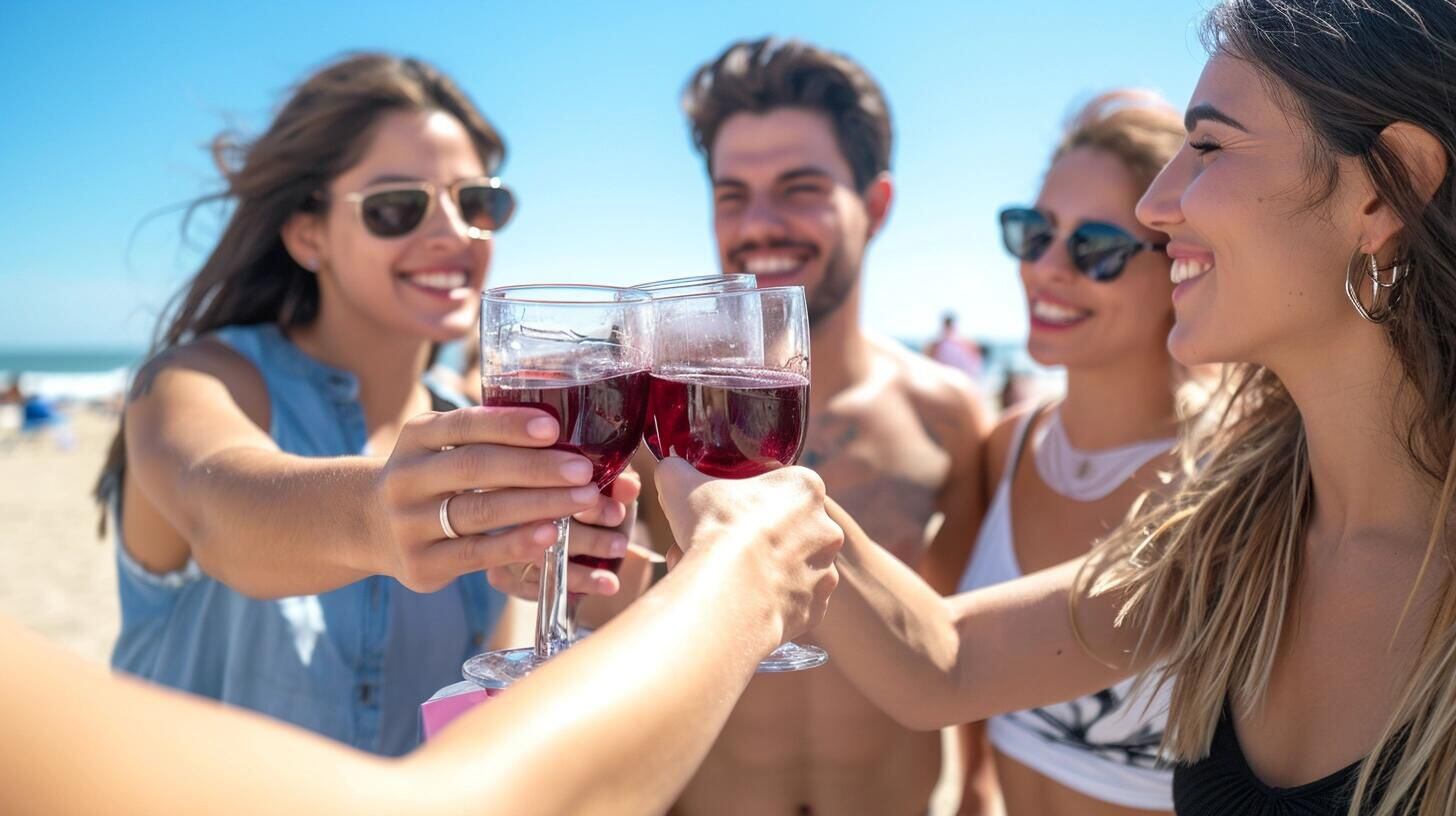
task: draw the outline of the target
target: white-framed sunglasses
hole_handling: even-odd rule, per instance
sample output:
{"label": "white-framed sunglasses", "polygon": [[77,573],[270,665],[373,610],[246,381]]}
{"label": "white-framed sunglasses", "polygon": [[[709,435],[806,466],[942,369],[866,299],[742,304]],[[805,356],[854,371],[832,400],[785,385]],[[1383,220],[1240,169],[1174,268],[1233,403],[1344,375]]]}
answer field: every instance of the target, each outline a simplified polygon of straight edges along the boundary
{"label": "white-framed sunglasses", "polygon": [[[351,203],[364,226],[373,236],[389,239],[407,236],[429,217],[439,198],[439,188],[431,182],[393,182],[377,185],[364,190],[343,195],[342,200]],[[496,177],[477,177],[457,180],[445,188],[471,238],[483,241],[504,227],[513,215],[516,205],[515,195]]]}

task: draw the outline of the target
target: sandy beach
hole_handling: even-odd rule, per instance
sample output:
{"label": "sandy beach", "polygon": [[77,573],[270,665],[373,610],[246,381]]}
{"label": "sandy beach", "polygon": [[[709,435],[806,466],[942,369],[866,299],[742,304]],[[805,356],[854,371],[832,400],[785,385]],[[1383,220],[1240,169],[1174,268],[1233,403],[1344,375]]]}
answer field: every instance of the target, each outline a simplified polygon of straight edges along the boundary
{"label": "sandy beach", "polygon": [[97,536],[97,509],[89,494],[116,426],[115,421],[82,408],[71,413],[74,441],[69,450],[61,449],[52,438],[42,437],[20,441],[6,433],[0,440],[0,576],[0,614],[17,621],[89,660],[105,663],[119,628],[119,621],[113,545]]}

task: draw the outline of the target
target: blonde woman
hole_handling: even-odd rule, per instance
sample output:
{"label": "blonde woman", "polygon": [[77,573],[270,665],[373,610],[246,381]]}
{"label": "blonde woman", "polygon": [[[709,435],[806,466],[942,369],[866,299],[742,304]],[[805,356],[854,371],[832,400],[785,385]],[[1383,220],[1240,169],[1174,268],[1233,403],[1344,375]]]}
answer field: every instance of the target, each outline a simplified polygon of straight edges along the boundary
{"label": "blonde woman", "polygon": [[[1166,235],[1139,224],[1133,211],[1138,200],[1184,140],[1181,114],[1153,94],[1120,90],[1093,99],[1069,122],[1033,205],[1003,208],[999,217],[1006,249],[1018,259],[1029,315],[1028,354],[1041,365],[1064,367],[1068,377],[1064,400],[1012,410],[990,436],[988,462],[994,495],[959,586],[961,593],[999,584],[1082,555],[1124,517],[1136,497],[1175,464],[1170,454],[1180,424],[1176,390],[1185,377],[1165,344],[1173,319]],[[1135,693],[1130,680],[1076,698],[999,716],[966,729],[974,757],[983,731],[993,751],[995,772],[1008,813],[1047,816],[1125,816],[1171,810],[1171,771],[1157,757],[1167,706],[1166,694]],[[962,811],[974,812],[976,796],[969,790]]]}
{"label": "blonde woman", "polygon": [[942,599],[863,537],[848,518],[839,592],[819,636],[839,666],[863,692],[908,726],[934,728],[1076,697],[1145,671],[1148,682],[1168,681],[1171,701],[1162,749],[1175,761],[1173,797],[1179,814],[1444,814],[1456,812],[1456,596],[1449,531],[1456,431],[1456,86],[1456,5],[1436,0],[1228,0],[1211,12],[1206,29],[1211,55],[1185,115],[1188,139],[1139,204],[1139,221],[1169,236],[1176,321],[1168,346],[1180,363],[1237,362],[1230,408],[1206,443],[1187,452],[1197,468],[1141,506],[1093,555],[988,589]]}

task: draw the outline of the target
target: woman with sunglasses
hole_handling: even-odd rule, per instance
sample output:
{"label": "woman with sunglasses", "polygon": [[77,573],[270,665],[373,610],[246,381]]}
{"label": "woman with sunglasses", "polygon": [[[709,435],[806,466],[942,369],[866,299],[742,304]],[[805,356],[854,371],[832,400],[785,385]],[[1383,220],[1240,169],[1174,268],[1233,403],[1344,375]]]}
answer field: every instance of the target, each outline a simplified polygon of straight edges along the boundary
{"label": "woman with sunglasses", "polygon": [[[330,65],[302,82],[261,137],[244,147],[216,146],[230,212],[215,248],[181,295],[147,364],[139,372],[96,494],[115,519],[122,624],[113,666],[150,680],[269,714],[365,750],[400,755],[418,740],[418,704],[459,677],[461,661],[486,647],[505,600],[481,571],[510,563],[537,563],[554,535],[541,520],[573,515],[590,524],[619,525],[638,488],[633,478],[618,479],[613,497],[598,496],[586,458],[546,448],[557,439],[557,422],[540,411],[471,408],[422,377],[437,345],[471,333],[492,252],[492,235],[510,221],[515,198],[492,174],[505,154],[497,132],[450,79],[418,60],[364,53]],[[620,558],[627,542],[617,531],[586,526],[571,539],[576,552]],[[567,581],[576,592],[610,593],[618,586],[611,572],[574,567]]]}
{"label": "woman with sunglasses", "polygon": [[[1165,346],[1172,319],[1165,236],[1139,224],[1133,212],[1138,199],[1184,139],[1181,118],[1171,106],[1151,94],[1117,90],[1094,99],[1072,119],[1055,152],[1034,206],[1003,209],[1000,215],[1004,246],[1019,262],[1030,319],[1028,354],[1041,365],[1066,368],[1066,395],[1054,405],[1024,406],[1009,413],[992,433],[988,446],[988,483],[997,485],[958,591],[966,592],[998,584],[1086,554],[1096,540],[1119,522],[1140,492],[1155,484],[1156,471],[1169,469],[1179,422],[1175,392],[1184,377]],[[1171,810],[1171,772],[1156,761],[1167,700],[1134,693],[1128,681],[1082,697],[1000,716],[966,728],[971,746],[988,739],[999,784],[1009,815],[1091,816]],[[976,768],[968,768],[967,781],[979,779]]]}
{"label": "woman with sunglasses", "polygon": [[[1174,766],[1173,799],[1179,816],[1434,816],[1456,813],[1456,581],[1452,537],[1456,473],[1456,50],[1456,4],[1444,0],[1225,0],[1210,13],[1203,32],[1211,54],[1184,115],[1187,139],[1138,204],[1139,222],[1168,236],[1175,320],[1168,347],[1182,365],[1233,363],[1226,411],[1185,450],[1183,478],[1144,502],[1089,555],[1004,584],[942,599],[839,515],[847,534],[833,608],[816,634],[849,678],[894,717],[912,727],[933,728],[1090,693],[1135,675],[1168,688],[1170,704],[1161,749]],[[730,509],[704,504],[694,509],[720,523]]]}

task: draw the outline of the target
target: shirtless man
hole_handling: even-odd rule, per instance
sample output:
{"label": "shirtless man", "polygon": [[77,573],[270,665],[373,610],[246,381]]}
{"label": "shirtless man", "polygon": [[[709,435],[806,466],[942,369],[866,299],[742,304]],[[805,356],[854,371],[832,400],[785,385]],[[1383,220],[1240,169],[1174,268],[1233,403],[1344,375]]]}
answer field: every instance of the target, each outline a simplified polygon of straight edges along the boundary
{"label": "shirtless man", "polygon": [[[981,516],[980,445],[989,421],[968,379],[886,341],[866,337],[859,324],[861,266],[868,242],[884,226],[894,191],[888,170],[892,131],[885,101],[873,79],[849,59],[794,41],[737,42],[693,77],[683,99],[696,142],[706,157],[713,193],[713,217],[722,270],[756,274],[761,286],[804,285],[812,333],[812,386],[808,443],[799,463],[817,469],[834,497],[892,552],[951,591]],[[940,734],[905,731],[860,695],[836,669],[832,656],[825,668],[756,677],[674,812],[689,816],[720,814],[893,816],[924,813],[942,767]],[[654,506],[642,513],[659,547],[669,534]]]}

